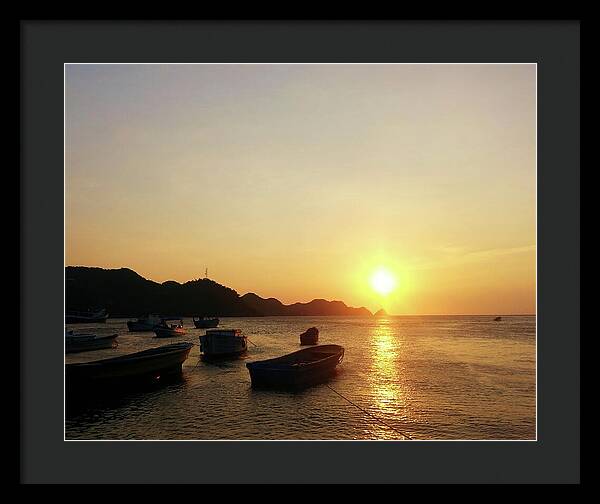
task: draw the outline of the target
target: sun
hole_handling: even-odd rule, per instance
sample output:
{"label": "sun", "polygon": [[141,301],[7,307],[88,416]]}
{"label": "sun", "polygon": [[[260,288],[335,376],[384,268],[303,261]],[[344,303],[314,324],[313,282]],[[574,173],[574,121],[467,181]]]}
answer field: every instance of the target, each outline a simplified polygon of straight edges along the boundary
{"label": "sun", "polygon": [[391,272],[384,268],[381,268],[374,272],[371,278],[371,285],[374,290],[378,293],[382,295],[386,295],[392,292],[396,287],[396,280],[394,276]]}

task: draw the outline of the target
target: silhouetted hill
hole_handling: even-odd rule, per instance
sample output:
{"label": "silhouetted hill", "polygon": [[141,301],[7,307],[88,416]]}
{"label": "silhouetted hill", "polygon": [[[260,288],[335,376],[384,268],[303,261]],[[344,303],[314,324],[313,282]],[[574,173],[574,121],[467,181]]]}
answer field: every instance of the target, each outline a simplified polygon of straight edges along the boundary
{"label": "silhouetted hill", "polygon": [[128,268],[108,269],[84,267],[67,267],[65,272],[66,276],[66,310],[83,310],[93,307],[106,307],[111,317],[122,317],[137,316],[149,313],[178,316],[210,315],[231,316],[254,316],[259,314],[243,302],[237,292],[208,279],[193,280],[183,284],[173,281],[167,281],[161,284],[145,279]]}
{"label": "silhouetted hill", "polygon": [[388,315],[386,311],[383,308],[379,310],[374,314],[374,317],[387,317]]}
{"label": "silhouetted hill", "polygon": [[308,303],[297,303],[290,305],[285,305],[275,298],[265,299],[251,292],[240,297],[236,291],[208,279],[199,279],[186,282],[182,284],[171,280],[159,283],[144,278],[129,268],[109,269],[90,267],[69,266],[65,268],[66,282],[66,310],[85,310],[95,307],[107,308],[110,317],[132,317],[152,313],[176,316],[214,315],[219,316],[288,316],[311,315],[371,316],[371,312],[365,308],[352,308],[339,301],[328,301],[321,299],[316,299]]}
{"label": "silhouetted hill", "polygon": [[281,316],[286,314],[286,306],[282,304],[279,300],[272,298],[265,299],[253,293],[248,293],[240,297],[246,305],[252,308],[259,313],[266,316]]}
{"label": "silhouetted hill", "polygon": [[250,293],[240,297],[246,304],[266,316],[372,316],[370,311],[363,307],[359,308],[353,308],[340,301],[329,301],[321,299],[316,299],[307,303],[296,303],[289,305],[285,305],[275,298],[264,299],[254,293]]}

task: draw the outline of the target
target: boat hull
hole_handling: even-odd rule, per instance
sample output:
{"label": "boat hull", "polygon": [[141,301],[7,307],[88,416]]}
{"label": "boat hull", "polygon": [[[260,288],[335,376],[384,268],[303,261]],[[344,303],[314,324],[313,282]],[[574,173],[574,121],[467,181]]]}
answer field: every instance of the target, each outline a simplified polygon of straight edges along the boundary
{"label": "boat hull", "polygon": [[150,323],[146,323],[134,321],[128,321],[127,324],[128,330],[131,332],[153,332],[156,324]]}
{"label": "boat hull", "polygon": [[265,361],[260,361],[246,364],[249,371],[253,388],[279,388],[295,390],[303,389],[326,381],[335,375],[337,365],[342,361],[344,354],[343,347],[336,345],[326,345],[319,347],[318,353],[324,357],[306,361],[307,352],[317,353],[316,349],[301,350],[278,359],[272,359]]}
{"label": "boat hull", "polygon": [[91,385],[105,385],[132,381],[155,380],[168,375],[181,373],[182,365],[187,358],[192,347],[192,343],[179,343],[118,357],[85,363],[69,364],[65,366],[65,375],[67,388],[72,389],[86,388]]}
{"label": "boat hull", "polygon": [[156,337],[163,338],[168,338],[180,336],[185,335],[186,331],[183,329],[175,329],[154,327],[153,332],[155,332]]}
{"label": "boat hull", "polygon": [[117,347],[118,343],[116,339],[119,335],[115,334],[109,336],[97,337],[90,339],[84,339],[75,337],[67,338],[65,342],[65,353],[76,353]]}
{"label": "boat hull", "polygon": [[320,369],[303,372],[280,371],[275,375],[270,371],[266,372],[258,369],[250,370],[252,388],[259,389],[278,389],[301,390],[327,381],[333,377],[336,373],[335,365],[330,367],[324,367]]}
{"label": "boat hull", "polygon": [[200,351],[202,352],[203,358],[209,359],[228,358],[239,356],[247,352],[247,337],[238,335],[234,336],[208,334],[199,337],[200,343]]}
{"label": "boat hull", "polygon": [[194,324],[196,328],[215,328],[217,327],[219,323],[219,318],[214,318],[216,319],[193,320]]}
{"label": "boat hull", "polygon": [[204,361],[219,361],[232,360],[237,359],[243,356],[247,353],[247,350],[236,352],[223,353],[213,354],[208,354],[202,353],[200,358]]}

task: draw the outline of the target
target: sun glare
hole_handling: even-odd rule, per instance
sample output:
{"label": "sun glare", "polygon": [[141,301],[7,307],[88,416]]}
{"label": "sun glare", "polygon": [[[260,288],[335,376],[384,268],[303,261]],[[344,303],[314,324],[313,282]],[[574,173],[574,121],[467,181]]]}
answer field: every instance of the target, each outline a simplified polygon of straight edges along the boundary
{"label": "sun glare", "polygon": [[373,289],[379,294],[386,295],[392,292],[396,287],[396,280],[391,272],[383,268],[380,268],[372,275],[371,280],[371,284]]}

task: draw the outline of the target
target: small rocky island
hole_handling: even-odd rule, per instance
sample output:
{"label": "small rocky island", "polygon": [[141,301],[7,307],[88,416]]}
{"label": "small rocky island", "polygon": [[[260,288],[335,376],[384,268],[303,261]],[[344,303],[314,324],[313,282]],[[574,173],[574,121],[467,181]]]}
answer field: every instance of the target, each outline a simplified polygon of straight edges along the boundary
{"label": "small rocky island", "polygon": [[386,311],[383,308],[374,313],[373,317],[387,317],[388,315]]}

